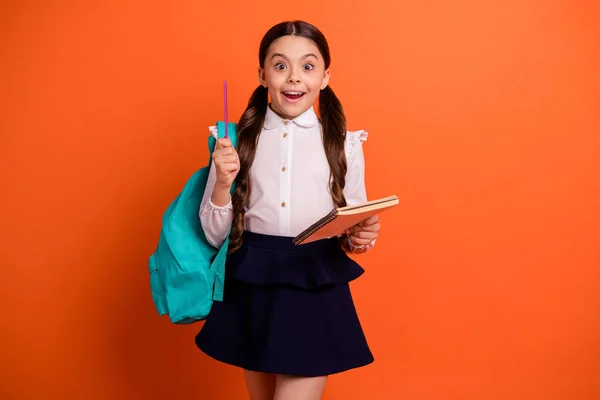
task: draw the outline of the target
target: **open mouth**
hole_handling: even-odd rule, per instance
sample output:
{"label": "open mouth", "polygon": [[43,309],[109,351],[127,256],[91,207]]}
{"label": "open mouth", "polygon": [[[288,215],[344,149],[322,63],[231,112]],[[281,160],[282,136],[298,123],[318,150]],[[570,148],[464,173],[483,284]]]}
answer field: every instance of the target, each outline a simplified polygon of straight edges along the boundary
{"label": "open mouth", "polygon": [[305,94],[304,92],[294,91],[287,91],[283,92],[283,94],[287,99],[292,100],[297,100],[303,97]]}

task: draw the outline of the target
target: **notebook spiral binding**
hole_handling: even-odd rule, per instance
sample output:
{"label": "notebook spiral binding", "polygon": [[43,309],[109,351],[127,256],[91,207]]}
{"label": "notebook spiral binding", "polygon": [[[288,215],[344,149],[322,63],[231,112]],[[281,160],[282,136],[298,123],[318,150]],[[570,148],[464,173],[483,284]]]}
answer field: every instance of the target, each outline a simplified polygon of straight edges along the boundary
{"label": "notebook spiral binding", "polygon": [[338,210],[332,210],[329,214],[319,220],[310,226],[305,230],[298,235],[293,239],[293,243],[296,245],[300,244],[310,236],[317,231],[335,219],[338,213]]}

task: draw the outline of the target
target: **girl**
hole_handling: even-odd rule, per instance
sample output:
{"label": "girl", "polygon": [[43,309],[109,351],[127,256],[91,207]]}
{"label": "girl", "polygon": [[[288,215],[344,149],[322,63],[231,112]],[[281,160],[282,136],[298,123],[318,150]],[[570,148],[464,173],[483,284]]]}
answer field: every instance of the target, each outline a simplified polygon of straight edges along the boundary
{"label": "girl", "polygon": [[[259,49],[259,86],[252,95],[238,125],[238,146],[235,150],[228,139],[218,140],[199,216],[208,241],[219,249],[231,228],[223,302],[215,302],[196,340],[197,347],[214,359],[243,368],[251,400],[268,400],[321,399],[328,375],[369,364],[373,359],[356,313],[348,284],[365,271],[345,253],[363,253],[373,247],[379,228],[377,216],[364,221],[340,236],[295,247],[290,239],[334,208],[366,201],[362,143],[368,137],[365,131],[347,132],[342,105],[328,84],[330,76],[330,54],[326,39],[316,27],[300,20],[277,24],[265,34]],[[319,97],[319,118],[312,107]],[[229,189],[235,180],[236,188],[232,197]],[[211,127],[212,135],[217,135],[217,127]]]}

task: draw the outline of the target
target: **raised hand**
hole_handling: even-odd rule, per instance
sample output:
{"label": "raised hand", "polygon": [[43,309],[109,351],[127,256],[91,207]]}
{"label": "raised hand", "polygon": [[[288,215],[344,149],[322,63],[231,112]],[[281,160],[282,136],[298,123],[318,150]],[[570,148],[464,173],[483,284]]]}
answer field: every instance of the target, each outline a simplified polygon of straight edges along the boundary
{"label": "raised hand", "polygon": [[221,138],[217,142],[216,148],[213,152],[212,157],[216,172],[216,180],[214,189],[211,198],[213,203],[218,206],[224,206],[230,202],[230,189],[240,169],[240,164],[238,155],[230,140],[225,138]]}

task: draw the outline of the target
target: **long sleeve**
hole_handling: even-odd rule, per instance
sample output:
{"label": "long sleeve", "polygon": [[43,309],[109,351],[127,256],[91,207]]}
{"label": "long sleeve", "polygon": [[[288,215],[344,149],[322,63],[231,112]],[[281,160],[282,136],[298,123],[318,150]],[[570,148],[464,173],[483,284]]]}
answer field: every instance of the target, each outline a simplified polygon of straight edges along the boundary
{"label": "long sleeve", "polygon": [[[227,205],[219,207],[212,203],[211,198],[216,181],[216,169],[214,163],[211,162],[211,165],[204,194],[200,205],[199,216],[203,230],[208,242],[216,248],[220,248],[224,242],[229,231],[233,218],[233,209],[231,199]],[[209,129],[213,137],[217,138],[218,132],[216,126],[211,126]]]}
{"label": "long sleeve", "polygon": [[[367,196],[365,182],[365,167],[364,154],[362,144],[367,140],[368,134],[366,131],[358,131],[347,132],[346,147],[346,151],[348,166],[346,177],[346,185],[344,190],[344,194],[348,205],[353,205],[363,203],[367,201]],[[347,242],[352,253],[361,253],[373,249],[376,239],[369,244],[361,246],[355,246],[349,241]]]}

